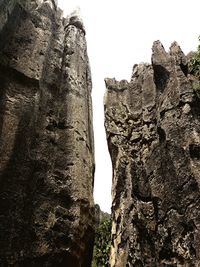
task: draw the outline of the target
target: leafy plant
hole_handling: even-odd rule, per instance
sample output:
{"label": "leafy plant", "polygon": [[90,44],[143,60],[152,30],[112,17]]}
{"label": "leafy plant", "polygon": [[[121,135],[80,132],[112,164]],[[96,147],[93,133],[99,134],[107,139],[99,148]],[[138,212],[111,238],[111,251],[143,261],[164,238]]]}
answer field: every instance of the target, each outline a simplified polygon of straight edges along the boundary
{"label": "leafy plant", "polygon": [[95,242],[93,254],[93,258],[92,267],[108,267],[109,265],[109,257],[111,242],[111,219],[109,218],[103,218],[99,225],[99,226],[96,231],[95,240]]}
{"label": "leafy plant", "polygon": [[[199,44],[197,48],[197,51],[193,53],[193,54],[189,62],[189,67],[190,73],[194,75],[197,79],[198,80],[193,83],[193,88],[196,93],[199,99],[200,97],[200,44]],[[200,35],[198,38],[199,42],[200,42]]]}
{"label": "leafy plant", "polygon": [[[193,55],[189,63],[189,68],[191,73],[197,77],[199,80],[200,76],[200,44],[199,44],[197,48],[197,51],[193,53]],[[200,42],[200,35],[198,38],[199,42]]]}
{"label": "leafy plant", "polygon": [[199,99],[200,97],[200,81],[197,81],[193,83],[193,88],[196,93],[196,94],[198,97]]}

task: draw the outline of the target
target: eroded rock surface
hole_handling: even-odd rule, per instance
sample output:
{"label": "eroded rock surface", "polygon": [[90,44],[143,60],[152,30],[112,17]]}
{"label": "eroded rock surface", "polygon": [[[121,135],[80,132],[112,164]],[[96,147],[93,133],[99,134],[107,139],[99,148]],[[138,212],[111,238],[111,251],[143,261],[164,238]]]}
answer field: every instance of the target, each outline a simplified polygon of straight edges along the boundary
{"label": "eroded rock surface", "polygon": [[43,1],[1,0],[0,5],[0,125],[0,267],[50,266],[54,267],[65,266],[90,266],[92,256],[93,236],[93,176],[94,168],[91,94],[91,79],[86,47],[85,32],[81,22],[76,14],[66,19],[62,19],[62,13],[54,0]]}
{"label": "eroded rock surface", "polygon": [[168,54],[160,42],[156,41],[153,46],[152,64],[140,64],[134,66],[131,81],[123,81],[119,82],[114,79],[106,79],[107,92],[105,98],[105,122],[108,144],[113,166],[112,211],[113,222],[112,231],[111,266],[120,267],[130,266],[145,267],[183,266],[192,267],[199,267],[200,259],[200,154],[200,101],[194,91],[192,85],[194,78],[188,73],[187,60],[177,43],[173,43]]}

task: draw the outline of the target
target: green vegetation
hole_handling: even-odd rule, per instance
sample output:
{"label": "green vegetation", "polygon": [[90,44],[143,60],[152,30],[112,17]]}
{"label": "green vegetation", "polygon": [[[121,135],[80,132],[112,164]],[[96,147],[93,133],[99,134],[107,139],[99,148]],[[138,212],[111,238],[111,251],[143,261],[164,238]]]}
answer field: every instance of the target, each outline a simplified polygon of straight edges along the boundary
{"label": "green vegetation", "polygon": [[[197,51],[193,53],[192,57],[189,64],[190,72],[196,76],[196,77],[200,78],[200,44],[199,44],[197,48]],[[200,42],[200,35],[198,39],[199,41]]]}
{"label": "green vegetation", "polygon": [[109,256],[111,241],[111,219],[109,218],[103,218],[100,223],[96,231],[95,238],[95,242],[93,254],[93,258],[92,267],[108,267],[109,265]]}
{"label": "green vegetation", "polygon": [[[194,82],[193,87],[198,97],[200,98],[200,44],[199,44],[197,48],[197,51],[193,53],[193,54],[190,60],[189,65],[189,69],[190,73],[194,75],[198,80],[199,81]],[[200,35],[198,38],[199,42],[200,42]]]}
{"label": "green vegetation", "polygon": [[199,99],[200,97],[200,81],[197,81],[193,83],[193,88],[196,93],[196,94],[198,97]]}

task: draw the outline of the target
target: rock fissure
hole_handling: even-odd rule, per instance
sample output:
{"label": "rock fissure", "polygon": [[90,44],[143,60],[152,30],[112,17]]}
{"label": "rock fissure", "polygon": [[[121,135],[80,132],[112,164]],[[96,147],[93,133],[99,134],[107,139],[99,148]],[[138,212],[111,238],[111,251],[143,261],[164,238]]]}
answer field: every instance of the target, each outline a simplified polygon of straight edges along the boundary
{"label": "rock fissure", "polygon": [[[17,266],[22,267],[57,266],[89,267],[91,264],[95,225],[93,195],[94,173],[94,145],[92,123],[91,76],[85,38],[86,32],[77,10],[65,19],[55,0],[2,0],[0,4],[0,145],[0,263],[2,267]],[[196,79],[189,70],[187,59],[176,42],[172,44],[168,54],[158,40],[153,45],[152,64],[140,64],[134,65],[130,82],[125,80],[105,79],[107,90],[105,98],[105,124],[109,149],[113,165],[112,214],[112,233],[110,267],[132,266],[159,267],[173,266],[198,267],[200,259],[200,230],[199,224],[200,218],[199,167],[200,151],[199,100],[198,93],[192,90]],[[106,227],[107,232],[110,228],[110,217],[101,224]],[[106,242],[103,253],[108,253],[109,241],[106,236]],[[101,265],[104,260],[108,266],[107,254],[102,254]]]}

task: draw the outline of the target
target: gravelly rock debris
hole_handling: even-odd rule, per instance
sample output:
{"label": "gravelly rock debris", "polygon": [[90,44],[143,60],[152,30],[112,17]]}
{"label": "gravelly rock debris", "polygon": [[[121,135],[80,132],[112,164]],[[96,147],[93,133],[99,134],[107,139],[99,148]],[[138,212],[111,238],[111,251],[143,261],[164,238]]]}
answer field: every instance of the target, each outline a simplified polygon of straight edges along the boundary
{"label": "gravelly rock debris", "polygon": [[110,263],[112,267],[134,266],[141,267],[176,267],[180,266],[191,267],[200,266],[200,189],[200,101],[193,89],[193,84],[195,80],[188,71],[187,59],[176,42],[172,44],[168,54],[160,42],[156,41],[153,45],[152,64],[140,64],[134,66],[130,83],[124,80],[119,82],[114,79],[105,79],[107,90],[105,97],[105,124],[109,149],[111,155],[113,167],[112,210],[112,243]]}
{"label": "gravelly rock debris", "polygon": [[65,20],[62,16],[62,12],[57,6],[56,1],[35,0],[31,1],[19,0],[0,0],[0,7],[0,267],[49,266],[55,267],[64,266],[90,266],[94,234],[94,218],[93,187],[94,159],[92,120],[91,91],[91,78],[86,46],[85,30],[79,17],[75,12]]}

